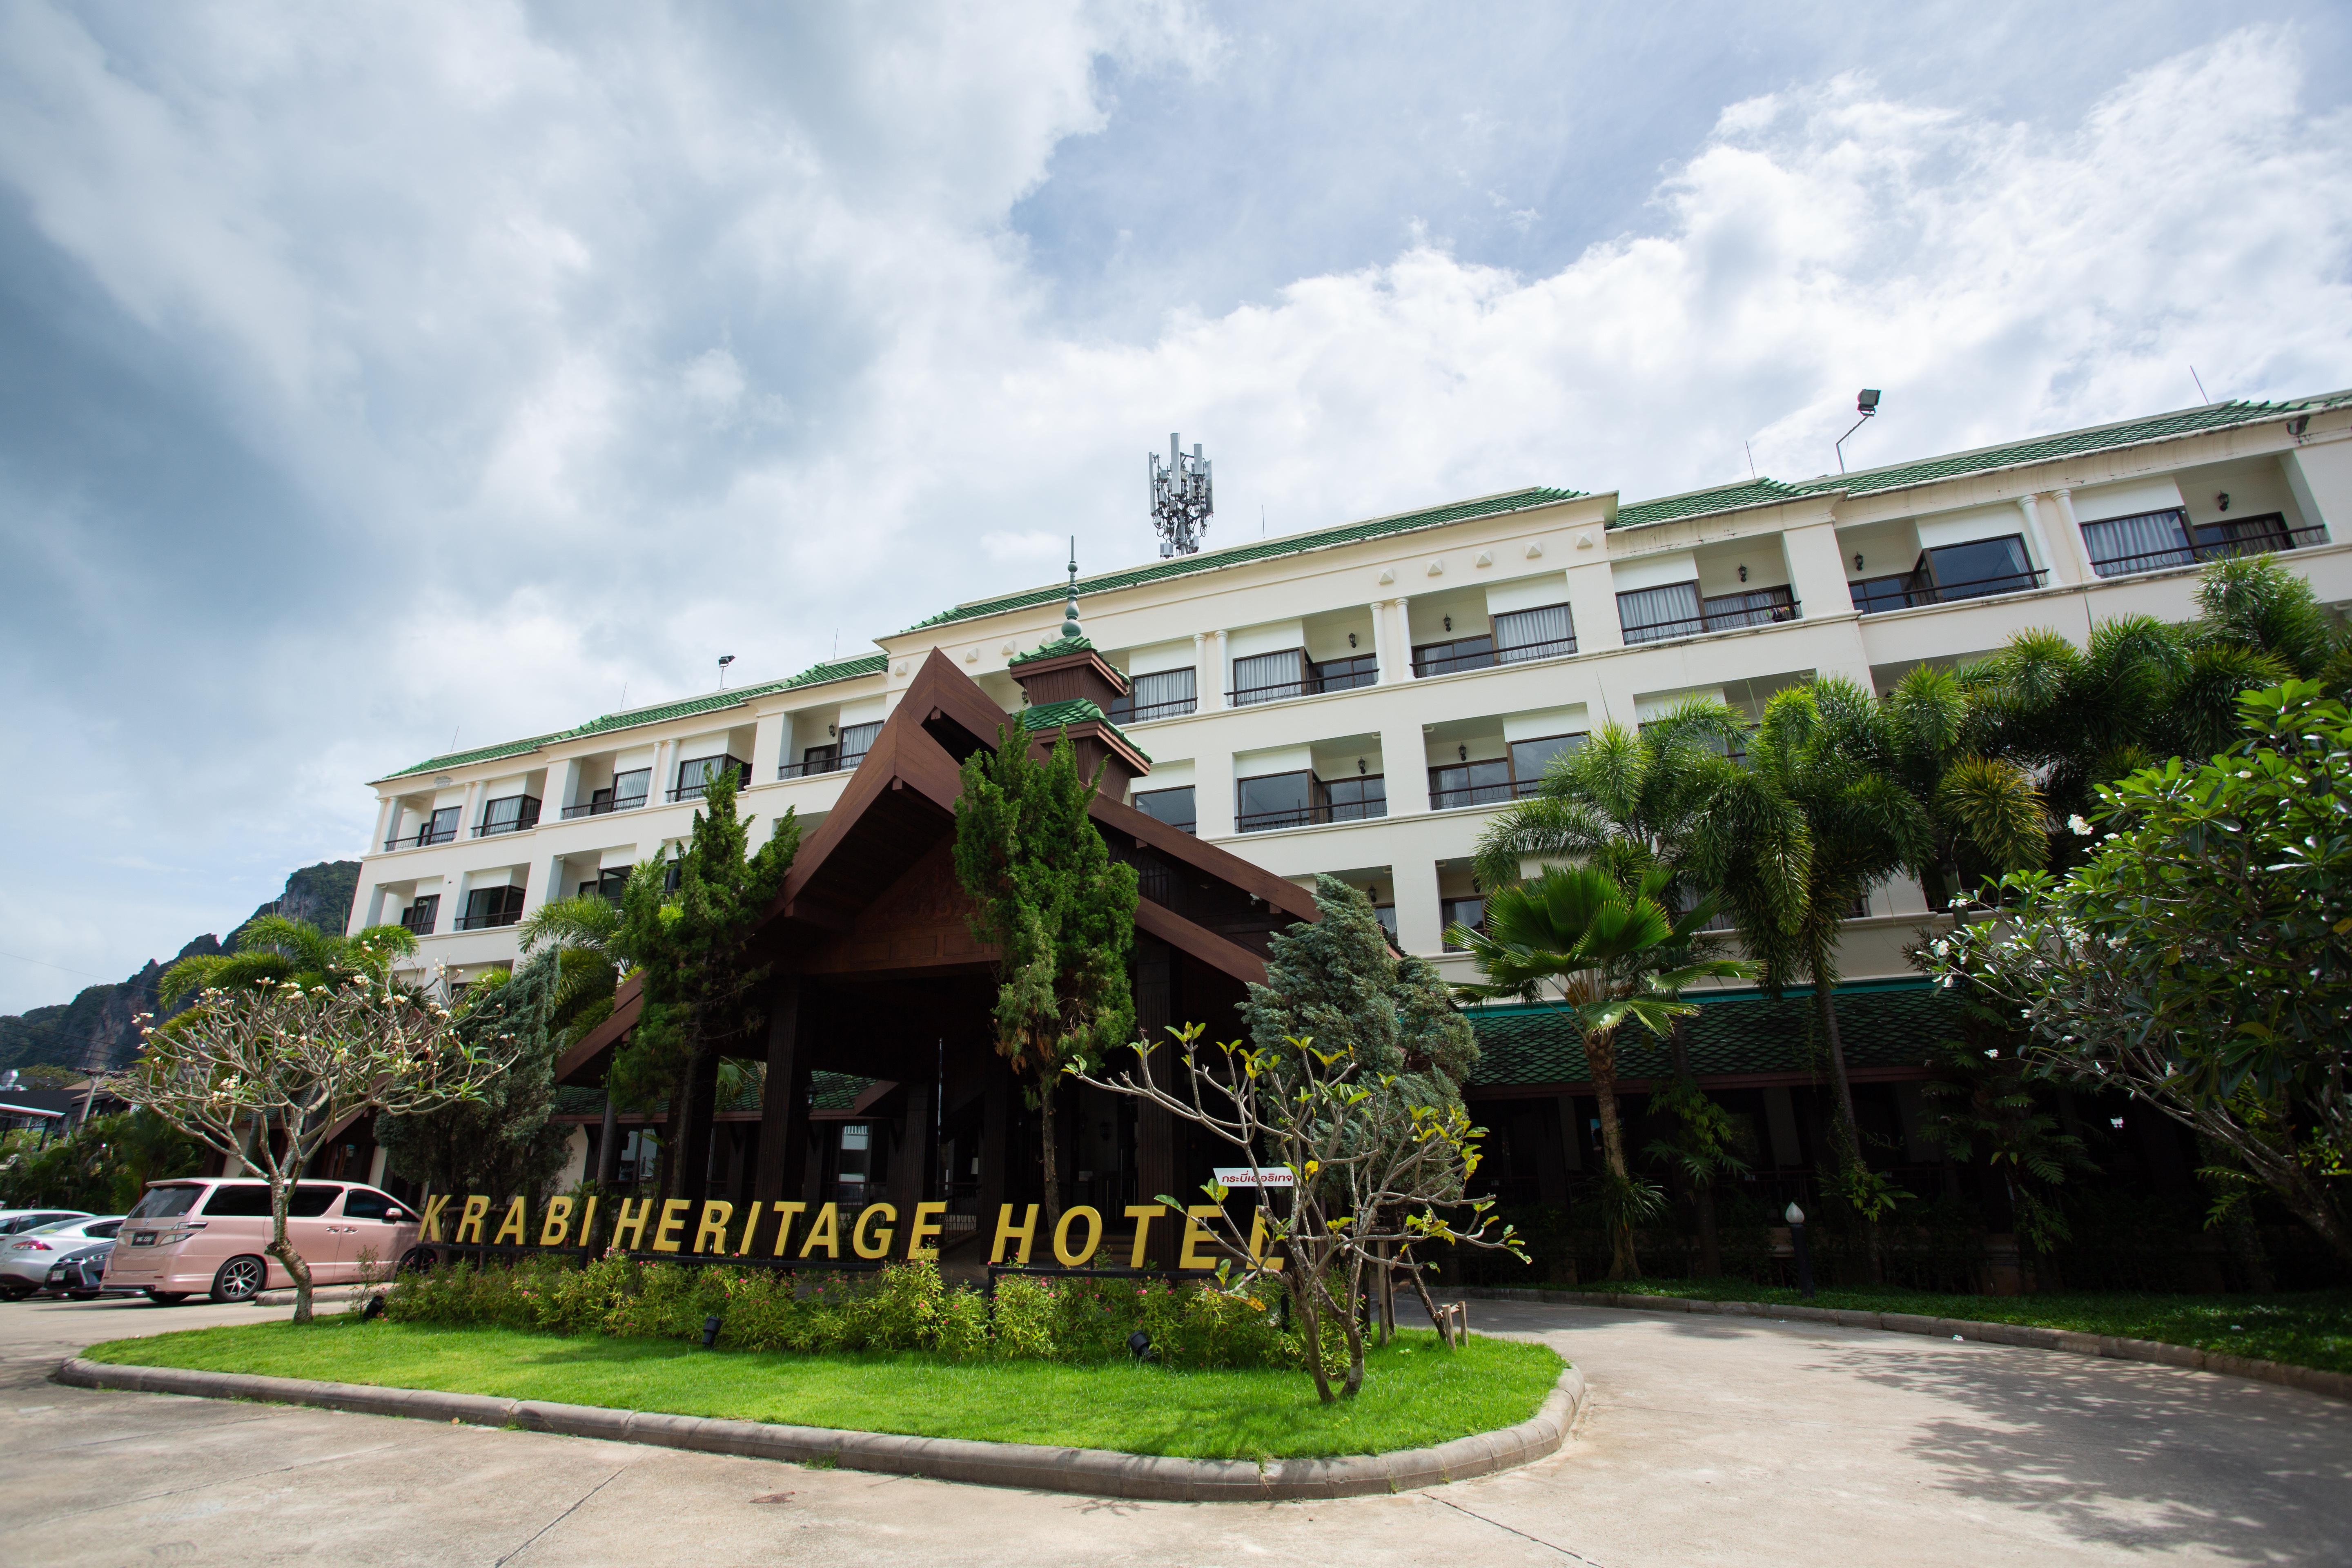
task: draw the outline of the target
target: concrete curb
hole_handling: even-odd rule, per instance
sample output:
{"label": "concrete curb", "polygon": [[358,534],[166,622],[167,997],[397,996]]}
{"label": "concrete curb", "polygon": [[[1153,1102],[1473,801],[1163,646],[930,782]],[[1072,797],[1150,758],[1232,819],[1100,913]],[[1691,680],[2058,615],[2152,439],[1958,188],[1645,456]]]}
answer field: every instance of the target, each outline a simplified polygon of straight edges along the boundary
{"label": "concrete curb", "polygon": [[170,1368],[112,1365],[74,1357],[58,1367],[55,1380],[72,1386],[259,1401],[584,1436],[1003,1487],[1169,1501],[1256,1501],[1385,1494],[1471,1479],[1544,1458],[1561,1447],[1586,1395],[1582,1374],[1570,1367],[1529,1421],[1426,1448],[1378,1455],[1269,1462],[1196,1460],[1097,1450],[793,1426],[456,1394]]}
{"label": "concrete curb", "polygon": [[2175,1343],[1995,1322],[1777,1304],[1601,1292],[1560,1292],[1513,1288],[1456,1287],[1447,1293],[1473,1299],[1534,1301],[1545,1304],[1728,1316],[1749,1316],[1965,1340],[2195,1369],[2273,1384],[2335,1398],[2352,1401],[2352,1374],[2210,1352]]}

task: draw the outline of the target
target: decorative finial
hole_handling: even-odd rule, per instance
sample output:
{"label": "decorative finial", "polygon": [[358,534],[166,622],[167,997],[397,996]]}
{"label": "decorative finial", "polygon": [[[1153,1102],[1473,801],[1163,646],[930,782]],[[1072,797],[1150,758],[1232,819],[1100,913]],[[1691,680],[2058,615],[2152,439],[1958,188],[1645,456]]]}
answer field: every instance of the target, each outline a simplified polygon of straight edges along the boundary
{"label": "decorative finial", "polygon": [[1076,577],[1077,570],[1075,555],[1075,536],[1071,536],[1070,546],[1071,552],[1068,564],[1069,583],[1061,635],[1066,639],[1083,637],[1077,604]]}

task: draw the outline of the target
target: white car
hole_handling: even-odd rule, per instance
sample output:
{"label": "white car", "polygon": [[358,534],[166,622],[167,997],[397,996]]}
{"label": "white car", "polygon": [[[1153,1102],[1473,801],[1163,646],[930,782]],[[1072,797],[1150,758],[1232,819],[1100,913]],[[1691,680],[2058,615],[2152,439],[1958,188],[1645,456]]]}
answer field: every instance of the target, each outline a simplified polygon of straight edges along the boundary
{"label": "white car", "polygon": [[0,1298],[18,1300],[46,1287],[50,1268],[66,1255],[96,1242],[114,1238],[124,1216],[84,1215],[56,1220],[0,1238]]}
{"label": "white car", "polygon": [[0,1209],[0,1236],[17,1234],[39,1226],[60,1220],[88,1217],[87,1212],[60,1207],[41,1208]]}

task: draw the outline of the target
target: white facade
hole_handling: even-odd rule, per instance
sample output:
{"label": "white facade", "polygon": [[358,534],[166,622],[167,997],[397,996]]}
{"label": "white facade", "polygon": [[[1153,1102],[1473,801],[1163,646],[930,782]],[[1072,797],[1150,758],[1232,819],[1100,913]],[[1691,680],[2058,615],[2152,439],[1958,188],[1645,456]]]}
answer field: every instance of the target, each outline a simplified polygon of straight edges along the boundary
{"label": "white facade", "polygon": [[[2095,621],[2127,613],[2189,616],[2200,545],[2270,548],[2339,610],[2352,601],[2352,394],[2273,405],[2228,405],[1790,487],[1765,481],[1621,507],[1617,495],[1534,491],[1199,555],[1080,583],[1086,635],[1130,677],[1155,676],[1123,728],[1154,761],[1137,795],[1190,787],[1198,834],[1284,877],[1339,874],[1391,906],[1401,944],[1469,979],[1465,961],[1441,953],[1447,900],[1475,896],[1467,866],[1480,831],[1556,738],[1650,716],[1683,695],[1716,695],[1754,716],[1775,690],[1830,673],[1885,691],[1913,665],[1984,656],[2023,628],[2053,628],[2080,644]],[[1050,585],[967,606],[877,642],[879,653],[740,690],[609,715],[572,731],[441,758],[378,783],[379,825],[362,867],[352,928],[415,915],[424,964],[460,980],[516,957],[515,919],[673,845],[691,830],[694,764],[726,757],[749,767],[741,809],[766,818],[793,808],[812,826],[838,797],[856,753],[935,647],[1011,710],[1023,700],[1006,665],[1058,629],[1063,595]],[[1854,979],[1909,973],[1901,951],[1926,917],[1916,885],[1876,889],[1867,915],[1851,923],[1841,965]],[[1345,819],[1372,785],[1385,785],[1382,814]],[[1286,791],[1304,789],[1304,809],[1285,815]]]}

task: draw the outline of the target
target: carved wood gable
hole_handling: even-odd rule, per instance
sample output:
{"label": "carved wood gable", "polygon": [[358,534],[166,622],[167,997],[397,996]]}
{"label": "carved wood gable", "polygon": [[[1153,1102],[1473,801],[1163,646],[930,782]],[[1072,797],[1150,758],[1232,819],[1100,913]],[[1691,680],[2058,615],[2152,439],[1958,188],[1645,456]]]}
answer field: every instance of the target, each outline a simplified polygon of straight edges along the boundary
{"label": "carved wood gable", "polygon": [[968,921],[973,907],[955,878],[951,836],[941,839],[855,919],[850,930],[818,948],[802,967],[806,973],[831,973],[984,964],[996,961],[997,950],[974,939]]}

